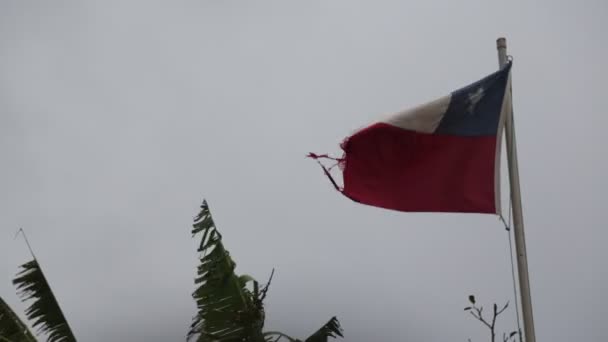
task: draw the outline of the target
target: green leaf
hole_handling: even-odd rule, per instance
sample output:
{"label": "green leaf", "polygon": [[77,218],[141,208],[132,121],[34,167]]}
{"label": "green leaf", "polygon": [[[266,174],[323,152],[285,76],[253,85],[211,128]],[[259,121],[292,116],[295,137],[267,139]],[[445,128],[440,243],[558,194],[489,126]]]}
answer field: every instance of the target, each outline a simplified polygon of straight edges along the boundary
{"label": "green leaf", "polygon": [[329,322],[328,322],[316,332],[305,340],[305,342],[327,342],[329,337],[333,337],[334,338],[338,336],[343,338],[343,332],[339,322],[336,317],[332,317]]}
{"label": "green leaf", "polygon": [[475,297],[474,295],[470,295],[469,298],[469,302],[470,300],[471,304],[475,304]]}
{"label": "green leaf", "polygon": [[[265,316],[263,301],[267,293],[274,271],[271,274],[267,284],[261,290],[257,281],[249,275],[238,276],[235,272],[236,265],[223,245],[222,236],[217,229],[207,202],[203,201],[200,212],[195,218],[192,231],[193,235],[201,234],[199,263],[196,276],[194,281],[197,287],[193,294],[198,311],[194,318],[187,336],[189,340],[195,338],[199,342],[274,342],[286,340],[290,342],[303,342],[280,332],[262,332]],[[327,342],[329,337],[343,336],[339,321],[334,317],[325,325],[306,340],[306,342]],[[249,282],[253,282],[253,290],[246,288]]]}
{"label": "green leaf", "polygon": [[277,342],[284,338],[285,339],[289,342],[303,342],[299,340],[291,337],[281,332],[273,331],[271,332],[266,332],[263,334],[263,338],[264,336],[266,342]]}
{"label": "green leaf", "polygon": [[196,338],[198,342],[225,341],[261,342],[265,341],[262,332],[265,314],[262,302],[256,295],[246,288],[247,283],[255,281],[252,277],[245,275],[239,277],[235,272],[236,264],[231,258],[222,241],[222,236],[216,227],[207,202],[203,200],[200,213],[196,216],[192,231],[192,235],[202,234],[199,251],[201,254],[195,280],[197,287],[193,294],[198,311],[191,324],[188,339]]}
{"label": "green leaf", "polygon": [[21,266],[21,270],[17,275],[13,282],[17,289],[18,294],[24,302],[33,301],[31,305],[26,309],[25,313],[28,319],[32,322],[32,326],[37,329],[38,333],[47,334],[47,342],[71,342],[76,340],[44,275],[36,259],[34,259]]}
{"label": "green leaf", "polygon": [[0,341],[23,342],[36,342],[36,340],[27,327],[8,305],[0,297]]}
{"label": "green leaf", "polygon": [[256,282],[256,280],[252,277],[248,275],[242,275],[238,277],[240,282],[243,287],[245,287],[247,283],[252,282]]}

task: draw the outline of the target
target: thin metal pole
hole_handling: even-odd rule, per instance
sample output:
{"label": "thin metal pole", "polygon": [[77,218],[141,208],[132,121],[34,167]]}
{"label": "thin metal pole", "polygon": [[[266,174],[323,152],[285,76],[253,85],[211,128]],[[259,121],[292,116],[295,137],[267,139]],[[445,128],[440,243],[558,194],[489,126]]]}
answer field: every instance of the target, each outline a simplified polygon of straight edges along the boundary
{"label": "thin metal pole", "polygon": [[[505,124],[506,145],[510,184],[510,189],[513,217],[513,232],[515,240],[515,244],[520,292],[521,308],[523,317],[524,331],[525,342],[535,342],[535,335],[531,297],[529,279],[524,227],[521,198],[517,154],[515,134],[515,128],[513,124],[513,115],[511,103],[510,103]],[[505,38],[498,38],[496,43],[498,52],[499,68],[507,63],[507,47]],[[507,90],[511,95],[511,87]],[[509,96],[508,101],[512,101],[511,96]]]}

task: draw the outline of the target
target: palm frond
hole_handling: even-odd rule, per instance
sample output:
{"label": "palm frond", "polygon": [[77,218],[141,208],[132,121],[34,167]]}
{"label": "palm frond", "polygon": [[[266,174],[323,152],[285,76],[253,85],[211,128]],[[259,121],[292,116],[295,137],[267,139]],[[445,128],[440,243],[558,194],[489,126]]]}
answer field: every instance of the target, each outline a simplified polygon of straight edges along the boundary
{"label": "palm frond", "polygon": [[7,342],[5,341],[16,342],[36,342],[36,340],[29,330],[29,329],[1,297],[0,299],[0,341]]}
{"label": "palm frond", "polygon": [[[199,260],[195,282],[198,286],[193,295],[197,305],[198,311],[192,322],[188,335],[188,339],[198,336],[196,340],[200,342],[213,341],[263,341],[262,330],[264,320],[264,311],[257,282],[248,276],[237,276],[234,272],[236,265],[223,245],[221,235],[218,231],[212,218],[208,204],[204,200],[200,212],[194,221],[192,235],[202,234],[201,242],[198,250],[201,254]],[[248,282],[253,282],[254,286],[253,292],[246,287]]]}
{"label": "palm frond", "polygon": [[[343,337],[343,332],[339,322],[336,317],[332,317],[329,322],[328,322],[316,332],[305,340],[304,342],[328,342],[329,337],[335,338],[339,336],[339,337]],[[301,342],[303,341],[289,336],[281,332],[273,331],[271,332],[266,332],[263,334],[266,339],[266,342],[277,342],[281,341],[286,340],[286,342]]]}
{"label": "palm frond", "polygon": [[27,318],[32,322],[32,326],[37,329],[37,333],[42,333],[47,335],[47,341],[52,342],[71,342],[76,340],[54,295],[36,259],[34,259],[21,266],[21,270],[17,275],[13,282],[17,289],[18,294],[24,302],[31,300],[34,302],[25,310]]}
{"label": "palm frond", "polygon": [[338,336],[343,338],[343,332],[339,322],[336,317],[332,317],[328,323],[327,323],[316,332],[305,340],[305,342],[327,342],[329,337],[333,337],[334,338]]}
{"label": "palm frond", "polygon": [[263,337],[264,335],[265,341],[266,342],[278,342],[282,341],[293,342],[301,342],[303,341],[294,338],[281,332],[275,331],[271,331],[267,332],[264,332]]}

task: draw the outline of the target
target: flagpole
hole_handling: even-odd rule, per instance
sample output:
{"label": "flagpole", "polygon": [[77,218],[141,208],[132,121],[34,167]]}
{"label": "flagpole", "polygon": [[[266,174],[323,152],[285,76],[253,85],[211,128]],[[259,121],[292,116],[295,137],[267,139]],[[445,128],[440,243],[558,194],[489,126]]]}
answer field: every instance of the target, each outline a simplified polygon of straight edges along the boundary
{"label": "flagpole", "polygon": [[[505,123],[506,145],[509,174],[511,199],[513,218],[513,231],[515,240],[515,244],[520,293],[521,307],[523,316],[524,332],[525,342],[535,342],[535,334],[530,289],[524,227],[521,198],[515,132],[511,102]],[[496,43],[498,52],[499,68],[507,63],[506,38],[498,38]],[[511,85],[509,84],[509,92],[511,95]],[[508,101],[513,101],[510,95]]]}

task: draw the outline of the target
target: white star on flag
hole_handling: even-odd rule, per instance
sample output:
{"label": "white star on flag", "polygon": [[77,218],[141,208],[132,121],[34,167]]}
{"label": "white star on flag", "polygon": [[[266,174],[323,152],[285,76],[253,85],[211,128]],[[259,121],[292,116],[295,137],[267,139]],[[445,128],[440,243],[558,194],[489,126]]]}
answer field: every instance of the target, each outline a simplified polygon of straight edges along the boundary
{"label": "white star on flag", "polygon": [[469,105],[467,111],[471,114],[473,114],[476,106],[478,103],[483,97],[485,95],[483,87],[479,87],[475,92],[471,93],[468,95],[468,99]]}

